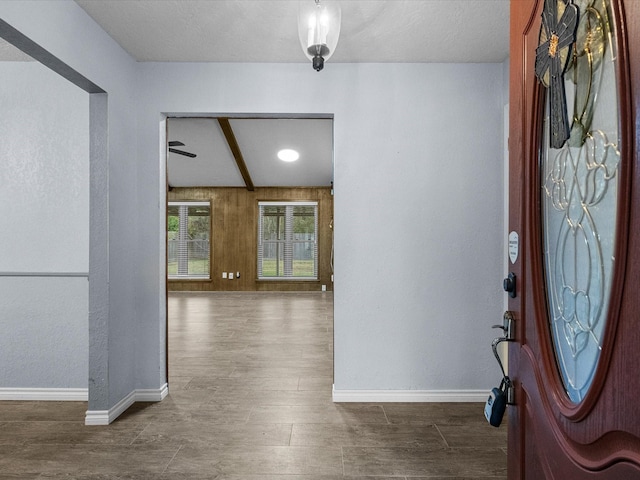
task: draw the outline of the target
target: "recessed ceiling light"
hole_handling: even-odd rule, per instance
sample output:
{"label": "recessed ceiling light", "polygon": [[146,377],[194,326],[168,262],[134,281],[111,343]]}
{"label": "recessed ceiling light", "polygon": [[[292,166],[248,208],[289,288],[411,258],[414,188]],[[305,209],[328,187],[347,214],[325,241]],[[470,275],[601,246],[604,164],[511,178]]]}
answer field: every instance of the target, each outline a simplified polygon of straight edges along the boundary
{"label": "recessed ceiling light", "polygon": [[290,149],[281,149],[277,154],[278,158],[283,161],[288,162],[293,162],[298,160],[299,158],[299,154],[296,150]]}

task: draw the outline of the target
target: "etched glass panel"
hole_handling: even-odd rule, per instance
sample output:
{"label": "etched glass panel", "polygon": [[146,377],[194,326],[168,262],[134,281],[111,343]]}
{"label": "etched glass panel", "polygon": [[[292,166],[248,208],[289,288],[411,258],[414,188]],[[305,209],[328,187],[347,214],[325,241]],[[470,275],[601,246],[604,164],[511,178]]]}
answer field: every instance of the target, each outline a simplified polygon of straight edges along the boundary
{"label": "etched glass panel", "polygon": [[550,110],[548,96],[544,121],[541,153],[543,242],[545,275],[550,327],[558,365],[569,398],[575,402],[581,401],[591,385],[602,347],[602,339],[608,309],[614,263],[614,249],[620,154],[618,124],[618,102],[616,84],[616,47],[610,26],[609,4],[608,0],[575,0],[579,12],[574,47],[563,80],[566,96],[566,106],[571,125],[569,137],[560,148],[550,148]]}

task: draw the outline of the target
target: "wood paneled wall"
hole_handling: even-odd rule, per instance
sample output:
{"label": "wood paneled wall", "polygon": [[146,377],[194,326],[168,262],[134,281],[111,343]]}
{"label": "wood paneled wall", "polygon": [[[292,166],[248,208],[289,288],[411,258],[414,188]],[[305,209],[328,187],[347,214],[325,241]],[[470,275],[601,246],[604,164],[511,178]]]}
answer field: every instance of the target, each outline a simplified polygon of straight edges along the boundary
{"label": "wood paneled wall", "polygon": [[[194,187],[190,188],[173,188],[168,194],[168,201],[211,201],[211,280],[169,280],[168,287],[171,291],[319,291],[325,284],[328,291],[333,290],[331,278],[333,199],[330,187],[299,188],[257,187],[253,192],[239,187],[224,188],[210,187]],[[257,280],[257,241],[258,201],[318,201],[318,240],[319,262],[318,269],[319,279],[315,281],[305,281]],[[234,272],[234,280],[222,279],[222,272]],[[236,272],[240,272],[240,278],[235,278]]]}

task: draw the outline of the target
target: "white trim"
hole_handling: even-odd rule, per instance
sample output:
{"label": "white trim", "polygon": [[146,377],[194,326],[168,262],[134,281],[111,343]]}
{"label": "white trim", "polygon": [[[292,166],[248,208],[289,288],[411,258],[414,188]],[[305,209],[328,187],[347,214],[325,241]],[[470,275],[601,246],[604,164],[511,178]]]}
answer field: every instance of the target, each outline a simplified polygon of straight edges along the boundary
{"label": "white trim", "polygon": [[[508,239],[510,230],[509,219],[509,152],[508,148],[509,130],[509,102],[503,106],[503,203],[504,207],[503,214],[503,271],[506,276],[511,270],[509,256],[509,244]],[[509,295],[503,295],[503,309],[508,311]],[[504,343],[505,351],[507,346],[505,341]]]}
{"label": "white trim", "polygon": [[186,205],[190,207],[195,206],[202,206],[211,207],[211,202],[191,201],[187,200],[185,201],[172,201],[168,202],[169,207],[170,206],[179,206]]}
{"label": "white trim", "polygon": [[318,206],[319,202],[317,201],[295,201],[284,200],[280,201],[259,201],[258,204],[260,206]]}
{"label": "white trim", "polygon": [[488,396],[489,390],[336,390],[334,385],[333,390],[333,402],[338,403],[346,402],[381,403],[403,403],[418,402],[423,403],[446,402],[475,402],[484,403]]}
{"label": "white trim", "polygon": [[85,418],[85,426],[98,426],[109,425],[112,421],[110,418],[109,411],[104,410],[102,411],[87,411]]}
{"label": "white trim", "polygon": [[6,272],[2,271],[4,272],[0,272],[0,277],[85,277],[89,277],[89,272]]}
{"label": "white trim", "polygon": [[161,401],[168,395],[169,391],[167,382],[159,389],[137,389],[135,392],[135,402],[157,402]]}
{"label": "white trim", "polygon": [[135,402],[136,392],[135,389],[109,410],[87,410],[85,418],[85,425],[108,425],[131,406]]}
{"label": "white trim", "polygon": [[113,407],[108,410],[89,410],[86,412],[85,425],[109,425],[135,402],[157,402],[163,400],[168,394],[168,386],[166,382],[160,389],[141,389],[135,390],[125,397]]}
{"label": "white trim", "polygon": [[0,401],[14,400],[15,401],[88,401],[88,388],[0,388]]}
{"label": "white trim", "polygon": [[[509,167],[510,169],[508,144],[509,136],[509,103],[506,103],[503,108],[503,202],[504,206],[503,219],[503,240],[504,244],[503,251],[503,272],[505,276],[512,271],[509,256],[509,242],[508,240],[510,231],[509,216],[509,186]],[[502,342],[498,347],[498,352],[502,359],[504,370],[507,376],[509,372],[508,363],[509,342]],[[505,294],[503,297],[503,307],[504,311],[509,311],[509,295]]]}

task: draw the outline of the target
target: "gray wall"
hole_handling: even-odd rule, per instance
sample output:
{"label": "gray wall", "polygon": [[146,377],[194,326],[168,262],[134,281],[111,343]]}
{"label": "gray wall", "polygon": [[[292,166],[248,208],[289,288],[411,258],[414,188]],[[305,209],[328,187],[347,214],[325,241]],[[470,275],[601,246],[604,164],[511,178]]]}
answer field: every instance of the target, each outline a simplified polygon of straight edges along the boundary
{"label": "gray wall", "polygon": [[89,359],[107,378],[90,378],[90,409],[108,409],[135,389],[157,389],[165,382],[164,239],[164,212],[163,113],[184,112],[223,113],[330,113],[335,115],[335,382],[336,390],[483,390],[493,385],[498,374],[489,346],[493,333],[489,326],[501,318],[502,236],[502,65],[329,64],[318,74],[307,64],[137,64],[72,1],[4,1],[0,3],[0,17],[108,92],[109,155],[97,180],[106,188],[107,214],[98,220],[108,240],[106,253],[90,269],[106,270],[109,282],[101,297],[106,303],[105,317],[95,324],[90,339]]}
{"label": "gray wall", "polygon": [[[140,63],[138,102],[139,108],[139,162],[151,178],[164,178],[164,165],[157,160],[162,143],[161,112],[182,112],[280,114],[324,113],[335,114],[335,390],[483,390],[495,382],[498,371],[490,352],[491,325],[501,318],[503,164],[502,159],[502,65],[473,65],[375,64],[353,65],[329,63],[319,75],[307,64],[256,65],[238,64],[164,64]],[[163,232],[154,204],[140,209],[144,232]],[[145,198],[163,197],[157,185],[150,182],[142,186]],[[142,271],[154,269],[163,252],[147,256],[148,263]]]}
{"label": "gray wall", "polygon": [[0,216],[3,226],[0,241],[0,362],[0,388],[67,388],[84,389],[86,398],[88,367],[89,179],[89,95],[37,62],[0,62],[0,137],[2,141],[2,160],[0,164]]}
{"label": "gray wall", "polygon": [[509,92],[510,70],[510,63],[508,57],[502,64],[502,80],[503,84],[502,89],[503,101],[504,105],[509,103]]}
{"label": "gray wall", "polygon": [[[159,343],[159,326],[152,332],[138,331],[138,316],[152,316],[155,324],[164,322],[163,314],[159,311],[160,301],[154,302],[151,315],[143,306],[137,306],[139,282],[137,259],[138,226],[136,206],[139,200],[137,192],[135,84],[136,62],[87,16],[74,1],[0,1],[0,18],[71,67],[105,90],[108,95],[108,154],[99,165],[92,165],[90,176],[92,191],[91,221],[94,226],[92,235],[100,240],[90,247],[104,247],[97,256],[91,253],[90,272],[105,281],[99,292],[89,293],[89,410],[106,411],[143,384],[158,388],[164,378],[160,359],[156,358],[154,371],[138,372],[138,359],[158,354],[157,346],[150,352],[138,349],[138,335],[156,335],[155,343]],[[94,206],[102,202],[106,208],[94,212]],[[93,198],[94,192],[100,192],[99,198]],[[156,288],[157,297],[163,296]],[[23,348],[30,349],[26,341]]]}

